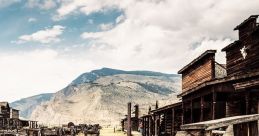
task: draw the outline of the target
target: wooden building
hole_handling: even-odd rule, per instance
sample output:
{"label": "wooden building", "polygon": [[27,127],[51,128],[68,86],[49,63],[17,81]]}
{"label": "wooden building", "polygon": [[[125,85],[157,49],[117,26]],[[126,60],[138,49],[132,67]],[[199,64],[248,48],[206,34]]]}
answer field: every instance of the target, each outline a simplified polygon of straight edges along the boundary
{"label": "wooden building", "polygon": [[[222,118],[226,120],[230,117],[243,115],[258,114],[259,108],[259,26],[257,22],[257,15],[253,15],[236,27],[234,30],[238,30],[239,34],[239,39],[221,50],[226,52],[226,75],[223,75],[224,72],[219,73],[222,75],[217,76],[218,72],[216,67],[220,65],[223,71],[224,66],[215,62],[215,51],[209,50],[204,53],[196,59],[179,71],[179,74],[182,74],[183,82],[183,92],[178,96],[182,97],[183,104],[183,126],[194,123],[215,120]],[[258,125],[256,120],[253,122],[248,125],[245,123],[240,122],[240,124],[234,125],[235,136],[245,136],[247,135],[258,136]]]}
{"label": "wooden building", "polygon": [[31,128],[29,129],[34,129],[38,127],[37,122],[38,121],[34,121],[20,120],[19,117],[19,110],[15,109],[10,107],[8,102],[0,102],[0,130],[9,130],[20,129],[26,127]]}
{"label": "wooden building", "polygon": [[[182,99],[182,103],[173,104],[151,111],[149,114],[142,117],[143,125],[143,136],[161,136],[166,135],[175,136],[185,136],[189,134],[196,136],[212,136],[216,135],[241,136],[258,136],[259,103],[259,24],[257,21],[258,15],[252,15],[233,30],[238,30],[239,39],[221,50],[226,53],[226,64],[220,64],[215,61],[215,56],[216,50],[207,50],[202,54],[180,70],[178,73],[182,75],[182,93],[178,95]],[[179,122],[181,122],[181,126],[180,128]]]}
{"label": "wooden building", "polygon": [[177,73],[182,74],[182,93],[178,96],[182,97],[183,120],[182,124],[192,123],[220,118],[225,117],[225,113],[223,108],[225,108],[225,102],[227,98],[225,98],[225,94],[229,92],[228,86],[224,84],[211,86],[207,85],[209,83],[218,79],[222,79],[226,76],[225,67],[215,61],[215,56],[216,50],[208,50],[191,62]]}
{"label": "wooden building", "polygon": [[[140,121],[139,114],[139,106],[137,105],[134,106],[134,110],[133,112],[134,116],[131,117],[131,125],[132,131],[138,131],[139,129],[139,124],[141,120]],[[127,129],[127,115],[125,118],[121,120],[122,131],[126,131]]]}

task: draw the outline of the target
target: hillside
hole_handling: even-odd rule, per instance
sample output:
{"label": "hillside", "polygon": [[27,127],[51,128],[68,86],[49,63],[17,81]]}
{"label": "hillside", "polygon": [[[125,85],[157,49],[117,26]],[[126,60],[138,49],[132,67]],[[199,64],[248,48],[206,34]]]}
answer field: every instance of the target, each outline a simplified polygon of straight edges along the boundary
{"label": "hillside", "polygon": [[104,68],[99,70],[95,70],[81,75],[65,88],[55,93],[50,100],[40,104],[32,112],[30,119],[37,120],[45,124],[57,124],[55,125],[66,123],[70,121],[77,123],[89,123],[112,124],[119,124],[120,119],[124,117],[126,113],[126,108],[127,102],[133,102],[133,104],[139,104],[141,109],[141,114],[146,112],[151,103],[155,104],[155,100],[159,100],[160,105],[167,104],[177,101],[176,94],[178,94],[181,86],[180,83],[181,78],[177,75],[166,74],[148,71],[126,71]]}
{"label": "hillside", "polygon": [[48,93],[46,94],[42,94],[34,96],[28,97],[29,98],[24,98],[20,100],[18,100],[14,102],[10,103],[10,106],[16,109],[20,110],[20,116],[24,118],[30,118],[30,116],[32,112],[36,107],[37,106],[44,102],[49,101],[53,95],[52,93]]}

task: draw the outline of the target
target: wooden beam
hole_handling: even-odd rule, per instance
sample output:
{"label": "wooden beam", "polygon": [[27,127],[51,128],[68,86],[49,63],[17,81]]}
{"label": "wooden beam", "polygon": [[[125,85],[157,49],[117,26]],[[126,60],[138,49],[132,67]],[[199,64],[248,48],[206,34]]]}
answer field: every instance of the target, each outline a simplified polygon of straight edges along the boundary
{"label": "wooden beam", "polygon": [[127,123],[127,136],[131,136],[131,104],[129,101],[128,106],[128,110]]}
{"label": "wooden beam", "polygon": [[250,112],[249,111],[249,96],[250,98],[248,90],[245,95],[246,109],[246,114],[247,116]]}
{"label": "wooden beam", "polygon": [[165,125],[164,123],[165,129],[165,134],[166,132],[166,127],[167,123],[166,125],[167,119],[167,113],[166,112],[168,111],[165,111],[164,114],[164,121]]}
{"label": "wooden beam", "polygon": [[172,108],[172,130],[171,135],[174,135],[175,127],[175,110],[176,109]]}
{"label": "wooden beam", "polygon": [[150,128],[150,121],[148,116],[147,119],[147,135],[149,136],[150,134],[150,130],[149,132]]}
{"label": "wooden beam", "polygon": [[193,123],[193,101],[192,99],[190,104],[191,110],[191,123]]}
{"label": "wooden beam", "polygon": [[201,108],[200,121],[203,121],[204,119],[204,96],[201,96],[200,108]]}
{"label": "wooden beam", "polygon": [[[185,112],[185,111],[184,107],[185,109],[184,104],[184,100],[182,103],[182,121],[181,119],[182,123],[180,124],[184,125],[186,123],[184,122],[185,116],[184,118]],[[258,102],[258,109],[259,107],[259,100]]]}
{"label": "wooden beam", "polygon": [[213,106],[212,110],[213,108],[212,113],[212,119],[214,120],[216,117],[216,110],[217,98],[217,94],[214,90],[213,93],[213,102],[212,100],[213,104]]}
{"label": "wooden beam", "polygon": [[154,131],[155,135],[156,136],[158,136],[158,120],[157,115],[154,115],[155,119],[154,117],[155,125],[155,133]]}

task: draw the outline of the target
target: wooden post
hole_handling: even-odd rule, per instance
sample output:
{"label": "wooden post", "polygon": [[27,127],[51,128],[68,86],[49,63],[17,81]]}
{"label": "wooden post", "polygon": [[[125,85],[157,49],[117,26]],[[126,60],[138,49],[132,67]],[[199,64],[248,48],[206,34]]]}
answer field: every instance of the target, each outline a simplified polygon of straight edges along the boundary
{"label": "wooden post", "polygon": [[200,101],[201,106],[200,104],[201,112],[200,117],[200,121],[203,121],[204,119],[204,96],[201,97],[201,103]]}
{"label": "wooden post", "polygon": [[175,128],[174,130],[175,124],[174,126],[175,122],[175,110],[176,109],[172,108],[172,130],[171,135],[174,135]]}
{"label": "wooden post", "polygon": [[143,129],[143,135],[146,136],[146,130],[145,132],[146,126],[145,122],[145,118],[144,116],[142,121]]}
{"label": "wooden post", "polygon": [[214,90],[213,92],[213,106],[212,110],[213,108],[212,114],[212,118],[213,120],[216,119],[216,106],[217,102],[216,104],[217,96],[217,94]]}
{"label": "wooden post", "polygon": [[165,132],[166,134],[166,129],[167,123],[166,125],[167,119],[167,111],[164,111],[164,119],[165,125],[164,123],[165,128]]}
{"label": "wooden post", "polygon": [[127,123],[127,136],[131,136],[131,104],[129,101],[128,106],[128,110]]}
{"label": "wooden post", "polygon": [[246,108],[246,114],[247,116],[250,112],[249,111],[249,93],[247,92],[245,96]]}
{"label": "wooden post", "polygon": [[158,136],[162,133],[160,131],[161,125],[160,127],[161,123],[160,125],[161,121],[161,115],[162,114],[158,113],[159,117],[158,118],[158,127],[157,125],[158,131],[157,132]]}
{"label": "wooden post", "polygon": [[154,114],[154,121],[155,125],[154,128],[155,126],[154,131],[154,136],[158,136],[157,131],[158,127],[157,129],[157,123],[158,121],[157,116],[158,115]]}
{"label": "wooden post", "polygon": [[184,125],[184,121],[185,117],[184,119],[185,112],[184,105],[184,101],[182,101],[182,118],[181,122],[182,120],[182,125]]}
{"label": "wooden post", "polygon": [[151,117],[153,116],[149,116],[148,119],[149,119],[148,123],[149,121],[148,127],[149,125],[149,131],[148,129],[149,135],[153,134],[151,132],[152,127],[151,124],[152,118]]}
{"label": "wooden post", "polygon": [[191,109],[191,122],[189,123],[193,123],[193,100],[191,98],[191,104],[190,102],[191,107],[190,105]]}
{"label": "wooden post", "polygon": [[149,123],[149,117],[147,117],[147,135],[149,136],[149,132],[150,128]]}

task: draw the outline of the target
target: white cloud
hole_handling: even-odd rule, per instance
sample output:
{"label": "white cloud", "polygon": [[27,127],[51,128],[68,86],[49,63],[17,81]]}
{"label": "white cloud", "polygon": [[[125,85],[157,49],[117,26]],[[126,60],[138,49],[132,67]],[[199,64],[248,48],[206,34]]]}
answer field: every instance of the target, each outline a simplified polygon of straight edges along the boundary
{"label": "white cloud", "polygon": [[82,73],[90,70],[96,68],[93,63],[89,61],[84,58],[75,58],[72,56],[66,56],[60,52],[55,50],[49,49],[45,49],[41,50],[35,50],[23,52],[0,52],[0,65],[1,69],[0,74],[1,76],[0,81],[3,86],[1,88],[3,95],[0,96],[0,100],[6,100],[11,101],[37,94],[51,92],[55,92],[63,88],[71,82],[71,81]]}
{"label": "white cloud", "polygon": [[116,22],[117,24],[122,22],[122,21],[126,19],[127,18],[123,15],[121,15],[116,18]]}
{"label": "white cloud", "polygon": [[36,22],[38,20],[36,18],[32,18],[32,17],[28,19],[28,22],[32,23],[30,22]]}
{"label": "white cloud", "polygon": [[113,28],[113,23],[109,23],[105,24],[100,24],[99,27],[101,30],[105,31],[109,30]]}
{"label": "white cloud", "polygon": [[[123,11],[123,17],[118,17],[112,29],[100,32],[86,32],[81,34],[82,38],[87,40],[90,45],[82,49],[82,45],[68,46],[64,49],[66,54],[73,51],[73,55],[67,56],[57,51],[52,50],[34,51],[30,51],[23,53],[0,54],[0,60],[1,74],[0,82],[4,85],[2,89],[11,93],[6,95],[6,99],[13,99],[39,93],[39,90],[46,91],[56,91],[63,87],[78,75],[89,70],[102,67],[108,67],[127,70],[151,70],[171,73],[175,73],[181,68],[203,52],[208,49],[218,49],[217,59],[220,63],[224,63],[224,53],[220,53],[220,49],[226,46],[237,38],[237,32],[232,31],[234,27],[240,23],[250,15],[259,13],[259,0],[253,0],[248,1],[242,0],[231,0],[227,1],[221,0],[198,0],[194,1],[184,0],[60,0],[61,4],[58,8],[56,12],[58,18],[69,17],[71,14],[79,12],[88,15],[97,12],[102,12],[106,9],[115,7]],[[61,26],[52,31],[54,27],[37,32],[19,38],[18,42],[26,42],[31,41],[45,43],[56,42],[60,40],[59,36],[63,33],[64,27]],[[81,50],[76,52],[73,50]]]}
{"label": "white cloud", "polygon": [[65,28],[65,27],[58,25],[56,25],[51,28],[46,28],[45,30],[41,30],[32,34],[28,35],[24,35],[20,36],[18,41],[17,42],[17,43],[32,42],[39,42],[44,44],[51,43],[59,42],[60,40],[59,36],[62,34]]}
{"label": "white cloud", "polygon": [[[118,7],[119,4],[123,4],[120,6],[122,6],[125,4],[131,3],[131,1],[123,0],[86,0],[70,0],[66,1],[61,1],[61,5],[58,9],[57,12],[57,16],[59,16],[55,18],[61,18],[65,16],[78,11],[83,13],[87,15],[88,15],[95,12],[101,12],[106,11],[107,8],[114,8]],[[134,2],[133,0],[132,2]]]}
{"label": "white cloud", "polygon": [[[188,63],[195,57],[202,53],[205,49],[217,49],[219,53],[221,49],[237,38],[237,32],[232,31],[234,27],[252,14],[258,13],[259,9],[255,6],[259,4],[257,0],[246,1],[242,0],[232,1],[228,1],[218,0],[220,1],[209,0],[205,2],[201,0],[193,2],[185,0],[144,0],[140,1],[136,0],[128,1],[104,1],[99,2],[88,2],[79,3],[78,1],[73,1],[73,3],[66,3],[65,6],[61,6],[61,9],[67,7],[71,4],[78,8],[72,8],[68,13],[57,12],[62,16],[66,16],[73,12],[81,12],[87,14],[101,11],[105,8],[115,6],[124,11],[125,17],[124,21],[118,24],[112,29],[108,31],[92,33],[86,32],[81,35],[82,38],[88,39],[93,39],[92,43],[91,53],[88,55],[98,56],[94,62],[107,65],[112,62],[114,67],[118,67],[126,69],[147,69],[168,72],[175,72]],[[90,7],[93,3],[98,4],[99,10],[93,10],[90,8],[86,11],[81,9]],[[221,63],[224,62],[224,55],[218,53],[220,57],[216,57]],[[192,46],[196,44],[196,49]]]}
{"label": "white cloud", "polygon": [[60,1],[52,0],[28,0],[27,5],[26,3],[27,7],[32,8],[39,8],[44,10],[48,10],[56,7],[57,6],[57,2],[58,2]]}

